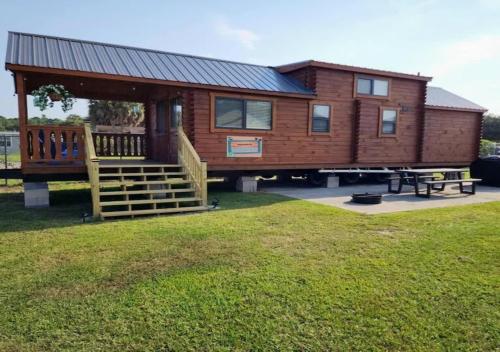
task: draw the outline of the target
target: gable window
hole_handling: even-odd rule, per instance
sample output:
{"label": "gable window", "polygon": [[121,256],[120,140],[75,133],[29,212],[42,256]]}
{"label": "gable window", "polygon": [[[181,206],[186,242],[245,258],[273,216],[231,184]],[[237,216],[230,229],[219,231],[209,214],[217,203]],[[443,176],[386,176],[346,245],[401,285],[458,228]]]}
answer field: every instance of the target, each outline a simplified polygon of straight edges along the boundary
{"label": "gable window", "polygon": [[171,129],[175,129],[176,127],[181,125],[182,121],[182,106],[181,99],[179,98],[174,98],[170,100],[170,127]]}
{"label": "gable window", "polygon": [[380,117],[380,128],[379,132],[381,136],[395,136],[397,132],[397,122],[399,113],[398,109],[392,108],[381,108]]}
{"label": "gable window", "polygon": [[324,104],[312,104],[311,115],[311,132],[322,133],[326,133],[330,132],[330,121],[331,109],[330,105]]}
{"label": "gable window", "polygon": [[365,95],[385,97],[389,96],[389,80],[371,78],[367,77],[358,77],[356,84],[356,90],[357,94],[361,95]]}
{"label": "gable window", "polygon": [[244,99],[216,97],[215,100],[215,127],[219,128],[234,129],[267,130],[271,130],[272,126],[272,102],[268,101],[252,100]]}
{"label": "gable window", "polygon": [[165,105],[166,105],[164,101],[158,101],[156,104],[156,131],[159,133],[165,133],[165,129],[166,111]]}

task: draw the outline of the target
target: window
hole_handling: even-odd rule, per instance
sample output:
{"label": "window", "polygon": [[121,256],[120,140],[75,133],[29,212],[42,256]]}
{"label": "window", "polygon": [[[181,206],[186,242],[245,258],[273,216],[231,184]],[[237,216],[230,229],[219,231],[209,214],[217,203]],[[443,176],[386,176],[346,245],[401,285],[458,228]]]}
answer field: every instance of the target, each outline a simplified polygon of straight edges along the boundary
{"label": "window", "polygon": [[368,78],[364,77],[357,78],[356,90],[357,94],[366,95],[386,97],[389,95],[389,82],[388,80]]}
{"label": "window", "polygon": [[391,108],[381,108],[381,114],[380,121],[381,119],[380,128],[380,134],[384,136],[392,136],[396,135],[397,129],[398,110]]}
{"label": "window", "polygon": [[0,136],[0,147],[6,147],[10,148],[12,145],[12,137],[10,136]]}
{"label": "window", "polygon": [[166,114],[165,103],[164,101],[160,101],[156,103],[156,131],[159,133],[165,133],[165,124]]}
{"label": "window", "polygon": [[181,99],[179,98],[174,98],[170,100],[170,128],[174,129],[182,124],[182,106]]}
{"label": "window", "polygon": [[330,132],[330,105],[320,104],[313,104],[312,111],[311,132],[315,132],[324,133]]}
{"label": "window", "polygon": [[268,101],[249,100],[243,99],[227,98],[215,97],[215,127],[219,128],[236,129],[270,130],[272,127],[272,103]]}

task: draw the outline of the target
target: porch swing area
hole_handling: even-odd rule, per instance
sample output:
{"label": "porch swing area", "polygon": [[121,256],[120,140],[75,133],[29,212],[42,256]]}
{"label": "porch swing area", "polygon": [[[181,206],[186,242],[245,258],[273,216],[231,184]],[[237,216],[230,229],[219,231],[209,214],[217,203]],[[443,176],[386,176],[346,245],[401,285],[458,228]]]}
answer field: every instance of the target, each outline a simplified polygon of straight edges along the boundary
{"label": "porch swing area", "polygon": [[[109,81],[64,75],[48,75],[37,72],[15,72],[16,91],[18,96],[21,160],[21,169],[25,186],[25,203],[31,189],[30,184],[44,184],[48,181],[88,179],[91,187],[93,217],[102,219],[199,211],[207,210],[207,164],[201,160],[180,123],[173,126],[163,120],[169,120],[168,111],[163,105],[174,99],[181,100],[182,92],[170,87],[163,87],[119,81]],[[27,94],[41,85],[59,83],[77,98],[141,102],[145,108],[145,133],[115,132],[94,132],[88,122],[81,126],[29,125],[28,120]]]}

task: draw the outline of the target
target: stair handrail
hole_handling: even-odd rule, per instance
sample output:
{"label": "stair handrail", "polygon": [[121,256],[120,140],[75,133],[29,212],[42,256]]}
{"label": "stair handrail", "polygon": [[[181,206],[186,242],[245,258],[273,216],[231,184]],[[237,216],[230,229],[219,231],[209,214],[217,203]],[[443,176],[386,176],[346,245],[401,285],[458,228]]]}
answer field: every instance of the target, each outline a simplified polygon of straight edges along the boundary
{"label": "stair handrail", "polygon": [[93,217],[96,218],[100,216],[99,187],[99,159],[96,155],[95,147],[93,142],[92,133],[89,122],[84,123],[85,151],[85,163],[86,163],[89,181],[91,188],[92,201],[93,213]]}
{"label": "stair handrail", "polygon": [[207,163],[201,160],[198,154],[183,130],[182,126],[178,126],[178,141],[177,145],[178,151],[178,159],[188,174],[195,185],[196,194],[201,200],[203,206],[207,207]]}

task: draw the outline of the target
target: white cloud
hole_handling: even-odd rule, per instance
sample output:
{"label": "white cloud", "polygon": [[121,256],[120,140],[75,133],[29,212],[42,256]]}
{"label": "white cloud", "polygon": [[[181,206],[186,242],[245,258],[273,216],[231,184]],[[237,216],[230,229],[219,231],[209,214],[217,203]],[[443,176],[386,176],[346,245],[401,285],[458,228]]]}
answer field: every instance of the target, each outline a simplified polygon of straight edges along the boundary
{"label": "white cloud", "polygon": [[246,29],[233,27],[223,20],[219,20],[215,22],[215,29],[218,34],[222,37],[239,42],[244,47],[251,50],[255,48],[256,42],[260,40],[259,36],[255,33],[250,30]]}
{"label": "white cloud", "polygon": [[435,76],[443,76],[451,73],[457,70],[461,69],[470,64],[476,64],[480,62],[497,58],[500,58],[500,36],[484,36],[473,39],[469,39],[457,42],[443,48],[437,55],[437,62],[432,71]]}

